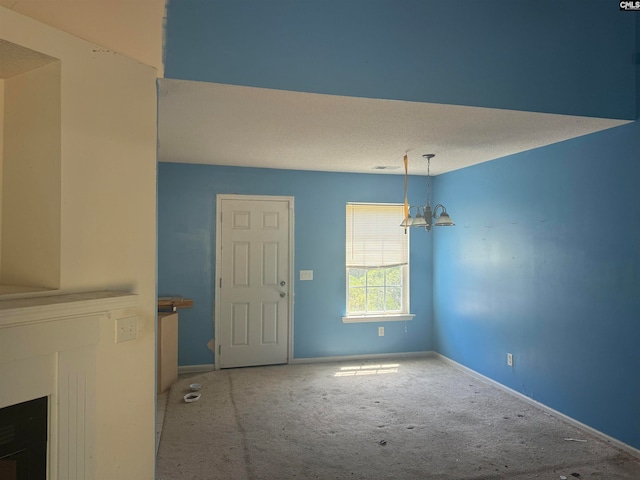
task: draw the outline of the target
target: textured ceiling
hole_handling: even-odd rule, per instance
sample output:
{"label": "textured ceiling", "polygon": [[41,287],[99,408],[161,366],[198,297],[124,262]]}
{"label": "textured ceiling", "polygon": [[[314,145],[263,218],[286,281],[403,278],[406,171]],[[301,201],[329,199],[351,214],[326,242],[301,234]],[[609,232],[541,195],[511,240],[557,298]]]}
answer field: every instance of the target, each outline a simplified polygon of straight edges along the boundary
{"label": "textured ceiling", "polygon": [[41,53],[15,44],[4,40],[0,39],[0,79],[6,79],[26,72],[33,69],[40,67],[57,60],[57,59]]}
{"label": "textured ceiling", "polygon": [[472,107],[315,94],[189,81],[161,79],[159,91],[158,161],[285,169],[372,173],[403,173],[402,157],[409,150],[409,173],[425,175],[427,167],[422,155],[426,153],[437,154],[431,163],[431,174],[438,174],[621,125],[629,121]]}

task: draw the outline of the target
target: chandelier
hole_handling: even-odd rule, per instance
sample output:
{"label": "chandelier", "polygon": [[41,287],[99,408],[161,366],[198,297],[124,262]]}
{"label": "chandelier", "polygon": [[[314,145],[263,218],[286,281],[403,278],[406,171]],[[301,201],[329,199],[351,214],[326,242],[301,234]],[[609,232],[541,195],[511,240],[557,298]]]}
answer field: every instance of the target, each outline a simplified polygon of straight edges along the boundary
{"label": "chandelier", "polygon": [[[423,227],[429,232],[432,226],[454,226],[455,224],[450,217],[444,205],[438,204],[432,208],[431,205],[431,190],[430,161],[436,154],[426,154],[422,156],[427,159],[427,192],[425,205],[409,206],[407,198],[408,164],[408,158],[406,153],[404,157],[405,174],[404,195],[404,205],[405,217],[400,226],[404,228],[413,227]],[[415,211],[414,216],[410,216],[412,211]]]}

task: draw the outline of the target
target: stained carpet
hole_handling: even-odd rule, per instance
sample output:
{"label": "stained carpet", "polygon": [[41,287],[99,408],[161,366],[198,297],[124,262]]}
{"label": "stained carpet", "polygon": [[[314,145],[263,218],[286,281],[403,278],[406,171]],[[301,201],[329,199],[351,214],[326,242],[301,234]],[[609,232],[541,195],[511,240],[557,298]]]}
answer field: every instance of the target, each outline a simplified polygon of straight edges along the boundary
{"label": "stained carpet", "polygon": [[[398,479],[404,480],[531,479],[640,479],[640,462],[629,454],[520,399],[466,374],[435,358],[399,358],[395,360],[272,366],[215,371],[179,380],[170,390],[157,458],[157,480],[179,480]],[[202,383],[201,398],[196,402],[186,404],[183,398],[192,382]]]}

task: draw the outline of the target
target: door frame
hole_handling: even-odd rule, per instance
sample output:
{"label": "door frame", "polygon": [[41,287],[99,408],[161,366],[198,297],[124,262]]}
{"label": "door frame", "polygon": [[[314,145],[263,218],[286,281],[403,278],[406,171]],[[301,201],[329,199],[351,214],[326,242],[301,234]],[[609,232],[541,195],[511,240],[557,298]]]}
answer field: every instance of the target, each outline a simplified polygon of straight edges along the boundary
{"label": "door frame", "polygon": [[288,196],[222,194],[216,194],[215,224],[215,278],[213,319],[214,337],[214,369],[218,371],[221,367],[221,362],[217,360],[220,349],[218,331],[221,305],[219,301],[220,296],[221,266],[222,229],[219,221],[221,217],[222,201],[227,200],[272,201],[283,201],[288,203],[289,227],[288,237],[289,245],[288,253],[289,259],[289,269],[288,282],[289,286],[288,305],[288,319],[287,326],[288,332],[287,339],[287,364],[291,363],[293,356],[294,282],[294,230],[294,196]]}

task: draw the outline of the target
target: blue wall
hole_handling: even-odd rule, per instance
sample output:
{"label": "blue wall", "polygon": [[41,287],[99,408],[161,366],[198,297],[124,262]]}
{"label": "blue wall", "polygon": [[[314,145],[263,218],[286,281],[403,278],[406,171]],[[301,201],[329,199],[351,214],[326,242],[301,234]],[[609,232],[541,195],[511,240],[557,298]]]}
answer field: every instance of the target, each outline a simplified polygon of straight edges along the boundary
{"label": "blue wall", "polygon": [[[403,203],[403,177],[398,175],[347,174],[223,167],[160,163],[158,175],[158,230],[159,246],[158,278],[160,295],[179,295],[194,299],[194,308],[179,310],[179,365],[209,364],[214,362],[213,354],[206,346],[213,337],[213,311],[215,270],[215,216],[216,194],[282,195],[295,197],[295,255],[294,358],[426,351],[432,349],[431,235],[424,230],[411,233],[411,311],[417,316],[411,321],[356,324],[343,324],[341,318],[345,311],[345,207],[347,202],[378,202]],[[424,179],[410,177],[410,190],[414,204],[423,201]],[[314,271],[314,280],[299,282],[300,269]],[[385,326],[385,337],[377,337],[377,326]]]}
{"label": "blue wall", "polygon": [[[455,213],[457,228],[444,231],[434,239],[434,333],[438,352],[509,387],[640,449],[640,347],[640,121],[624,126],[457,171],[436,178],[438,190],[446,193],[447,208]],[[506,366],[506,352],[514,353],[514,368]]]}
{"label": "blue wall", "polygon": [[[159,174],[159,293],[176,293],[196,298],[196,308],[181,315],[180,364],[211,363],[212,355],[205,346],[212,336],[212,312],[215,193],[275,194],[296,196],[296,269],[314,269],[316,281],[296,283],[296,357],[436,349],[446,356],[635,447],[640,449],[640,350],[639,193],[640,125],[632,124],[436,177],[437,199],[445,203],[458,227],[414,234],[412,245],[412,299],[417,315],[405,336],[403,325],[388,325],[384,341],[375,336],[375,325],[344,325],[339,322],[344,309],[344,204],[348,201],[401,201],[401,177],[308,173],[161,164]],[[450,2],[439,0],[172,0],[168,1],[165,75],[174,78],[322,93],[630,119],[635,119],[639,101],[637,76],[640,48],[640,14],[619,11],[617,2],[602,0],[505,0]],[[515,354],[515,367],[506,367],[506,352]],[[433,325],[431,313],[433,280]]]}
{"label": "blue wall", "polygon": [[169,0],[167,8],[165,77],[319,93],[536,111],[617,118],[634,119],[635,71],[635,12],[619,12],[618,3],[610,0],[494,0],[488,1],[392,0]]}

